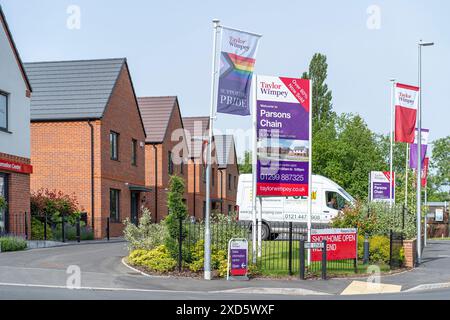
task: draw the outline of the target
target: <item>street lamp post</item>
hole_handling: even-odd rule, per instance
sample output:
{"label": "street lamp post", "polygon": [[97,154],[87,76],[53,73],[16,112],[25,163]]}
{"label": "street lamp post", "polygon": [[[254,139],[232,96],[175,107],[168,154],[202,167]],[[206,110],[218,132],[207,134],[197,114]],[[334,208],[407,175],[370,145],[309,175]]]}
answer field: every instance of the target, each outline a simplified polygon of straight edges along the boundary
{"label": "street lamp post", "polygon": [[422,128],[422,47],[428,46],[432,46],[435,44],[432,42],[423,43],[421,39],[418,45],[418,70],[419,94],[418,113],[417,128],[418,132],[417,141],[417,202],[417,210],[416,214],[417,222],[416,224],[417,228],[417,264],[421,264],[422,254],[421,231],[421,220],[422,216],[421,211],[421,181],[422,159],[422,152],[421,148],[422,140],[421,134]]}

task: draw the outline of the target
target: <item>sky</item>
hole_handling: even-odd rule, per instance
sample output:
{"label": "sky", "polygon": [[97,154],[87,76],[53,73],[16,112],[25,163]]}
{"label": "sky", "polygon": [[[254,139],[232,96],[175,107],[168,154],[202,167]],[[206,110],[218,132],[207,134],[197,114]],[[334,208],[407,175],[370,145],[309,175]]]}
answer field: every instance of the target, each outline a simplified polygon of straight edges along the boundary
{"label": "sky", "polygon": [[[329,67],[327,84],[333,93],[333,107],[336,112],[358,113],[365,119],[370,129],[378,133],[390,133],[390,79],[413,85],[418,83],[418,53],[417,44],[419,40],[434,41],[437,45],[423,49],[423,128],[430,128],[430,141],[450,135],[450,103],[446,94],[450,94],[450,19],[450,0],[390,0],[294,1],[276,0],[217,1],[127,0],[0,0],[23,62],[127,57],[137,96],[178,96],[183,116],[209,115],[212,48],[212,19],[217,18],[225,25],[262,34],[256,62],[256,74],[298,77],[306,70],[314,53],[319,52],[327,55]],[[230,129],[251,130],[251,117],[238,117],[218,114],[214,127],[224,132]],[[70,16],[67,11],[70,5],[78,6],[81,12],[79,29],[67,28],[67,21]],[[240,140],[237,147],[239,156],[249,145]]]}

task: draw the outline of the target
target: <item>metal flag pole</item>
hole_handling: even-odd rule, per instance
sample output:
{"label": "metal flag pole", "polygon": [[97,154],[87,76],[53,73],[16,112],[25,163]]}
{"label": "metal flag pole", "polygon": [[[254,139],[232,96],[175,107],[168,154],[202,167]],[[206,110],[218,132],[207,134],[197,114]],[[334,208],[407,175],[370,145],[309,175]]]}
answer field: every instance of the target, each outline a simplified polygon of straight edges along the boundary
{"label": "metal flag pole", "polygon": [[217,92],[216,88],[217,80],[217,38],[219,31],[220,20],[214,18],[213,23],[213,51],[211,83],[211,92],[210,115],[209,132],[207,148],[207,159],[206,182],[206,203],[205,218],[204,263],[204,280],[211,280],[211,240],[210,223],[211,201],[211,162],[212,154],[211,156],[213,136],[213,123],[215,118],[214,114],[215,114],[214,106],[215,106]]}
{"label": "metal flag pole", "polygon": [[422,46],[432,46],[435,44],[433,42],[423,43],[421,39],[418,45],[418,73],[419,91],[419,95],[417,115],[417,125],[418,129],[417,144],[417,203],[417,213],[416,211],[417,219],[417,255],[418,259],[417,264],[420,264],[422,259],[421,227],[421,188],[421,184],[422,150],[421,151],[422,143],[422,139],[421,135],[422,131]]}
{"label": "metal flag pole", "polygon": [[395,100],[394,102],[395,96],[395,79],[391,79],[391,106],[390,111],[391,115],[390,128],[390,179],[389,184],[390,182],[389,194],[390,206],[392,209],[393,203],[393,180],[394,182],[393,175],[393,155],[394,133],[394,108]]}
{"label": "metal flag pole", "polygon": [[[307,214],[307,233],[308,243],[312,242],[311,241],[312,216],[312,192],[313,194],[312,188],[313,184],[312,163],[312,131],[313,133],[312,124],[313,126],[312,117],[313,108],[312,101],[313,99],[312,94],[312,90],[313,82],[314,81],[310,80],[309,87],[309,95],[308,93],[309,99],[309,152],[308,175],[308,191]],[[311,250],[308,250],[308,267],[311,263]]]}
{"label": "metal flag pole", "polygon": [[408,173],[409,153],[409,145],[407,142],[406,147],[406,157],[405,176],[405,209],[407,209],[408,203]]}
{"label": "metal flag pole", "polygon": [[257,201],[256,193],[257,164],[257,131],[256,98],[256,94],[257,90],[256,87],[257,77],[255,74],[252,79],[252,84],[253,88],[252,93],[252,120],[253,124],[252,143],[252,260],[253,264],[256,264],[257,250],[257,221],[256,217],[257,215],[256,211]]}

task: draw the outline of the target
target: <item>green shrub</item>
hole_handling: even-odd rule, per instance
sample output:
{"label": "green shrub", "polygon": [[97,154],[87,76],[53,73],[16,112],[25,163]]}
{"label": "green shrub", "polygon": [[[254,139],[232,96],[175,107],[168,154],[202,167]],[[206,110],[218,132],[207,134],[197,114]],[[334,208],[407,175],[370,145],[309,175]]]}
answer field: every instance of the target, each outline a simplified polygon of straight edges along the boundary
{"label": "green shrub", "polygon": [[388,264],[390,259],[390,240],[388,237],[382,236],[372,236],[369,241],[370,245],[370,261],[373,263],[383,263]]}
{"label": "green shrub", "polygon": [[152,223],[150,211],[146,208],[143,207],[141,217],[139,221],[139,225],[137,226],[128,219],[125,220],[124,236],[126,241],[128,242],[128,247],[129,251],[141,249],[142,250],[151,250],[156,248],[160,246],[164,243],[164,240],[167,236],[167,229],[163,220],[160,224]]}
{"label": "green shrub", "polygon": [[163,245],[151,250],[136,250],[132,251],[128,257],[128,261],[131,265],[144,267],[151,271],[160,272],[169,272],[174,270],[177,265],[176,260],[172,258],[169,252],[166,247]]}
{"label": "green shrub", "polygon": [[27,244],[26,240],[16,237],[11,236],[7,237],[4,237],[0,238],[0,244],[1,250],[2,252],[21,251],[26,249],[27,248]]}
{"label": "green shrub", "polygon": [[[225,277],[227,272],[228,261],[227,252],[226,250],[219,250],[214,246],[212,246],[211,251],[211,270],[217,270],[219,277]],[[203,270],[204,264],[204,241],[200,239],[195,245],[192,250],[191,255],[192,261],[188,265],[189,270],[193,272],[199,272]]]}
{"label": "green shrub", "polygon": [[[44,232],[44,222],[42,222],[38,219],[36,217],[32,217],[31,222],[31,239],[34,240],[43,240],[45,239]],[[52,231],[50,225],[47,224],[47,239],[52,239],[53,237]]]}
{"label": "green shrub", "polygon": [[0,196],[0,211],[1,211],[7,208],[7,204],[8,206],[6,199],[2,196]]}

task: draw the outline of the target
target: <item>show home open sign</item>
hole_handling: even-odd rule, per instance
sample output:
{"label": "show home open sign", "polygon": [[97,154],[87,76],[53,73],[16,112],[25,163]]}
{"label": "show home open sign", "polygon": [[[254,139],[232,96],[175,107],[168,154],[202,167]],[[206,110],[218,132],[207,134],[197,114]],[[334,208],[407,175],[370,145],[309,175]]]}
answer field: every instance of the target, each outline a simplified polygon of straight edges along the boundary
{"label": "show home open sign", "polygon": [[[327,241],[327,261],[353,259],[357,259],[357,229],[313,229],[311,232],[311,243],[319,243],[325,240]],[[322,249],[311,249],[311,261],[322,261]]]}

